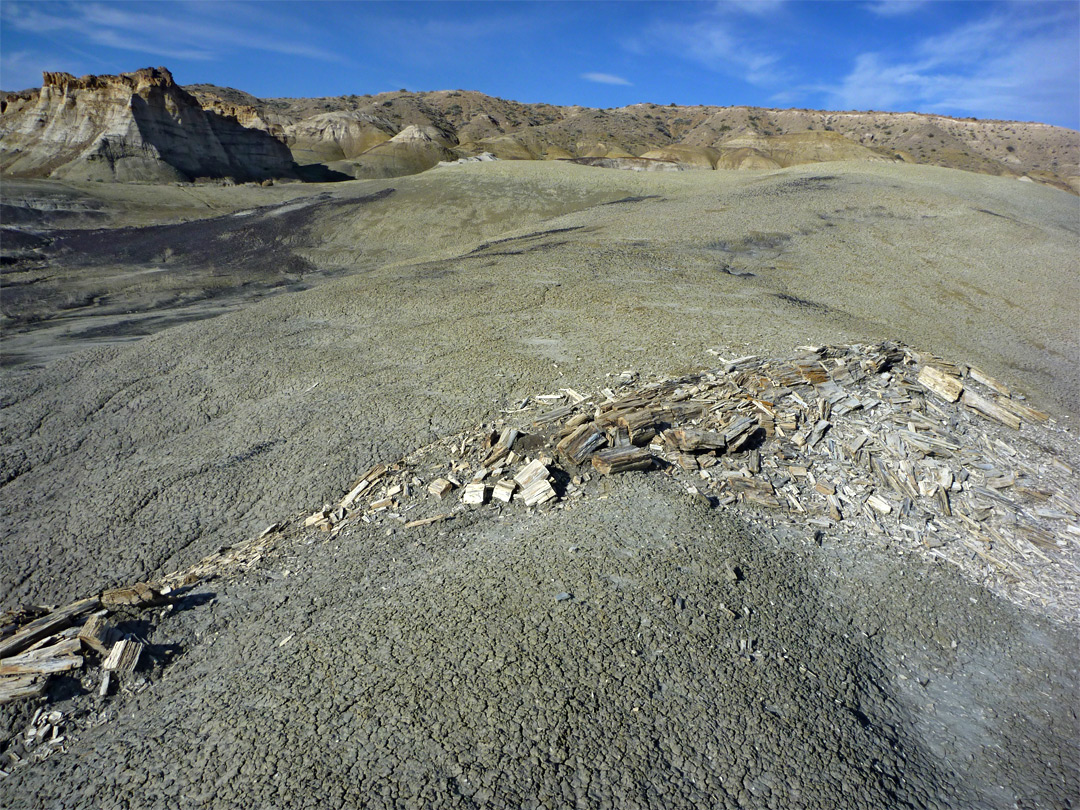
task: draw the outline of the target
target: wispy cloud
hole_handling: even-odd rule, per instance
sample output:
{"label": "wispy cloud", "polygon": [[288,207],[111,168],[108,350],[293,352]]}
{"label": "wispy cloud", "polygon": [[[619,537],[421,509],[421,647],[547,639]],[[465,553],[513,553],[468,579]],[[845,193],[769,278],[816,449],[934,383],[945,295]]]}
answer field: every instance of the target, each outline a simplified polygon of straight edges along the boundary
{"label": "wispy cloud", "polygon": [[737,77],[753,85],[770,85],[782,82],[786,77],[778,55],[756,44],[750,36],[729,20],[715,15],[711,15],[693,22],[655,22],[641,37],[625,44],[628,49],[639,52],[659,48],[675,57],[687,59],[711,71]]}
{"label": "wispy cloud", "polygon": [[730,10],[760,16],[767,16],[775,14],[780,10],[787,0],[719,0],[717,7],[720,12]]}
{"label": "wispy cloud", "polygon": [[605,73],[590,72],[581,74],[581,78],[591,82],[613,85],[633,86],[631,82],[624,78],[619,76]]}
{"label": "wispy cloud", "polygon": [[877,1],[866,4],[865,8],[871,12],[880,16],[887,17],[901,16],[916,11],[927,4],[930,0],[875,0]]}
{"label": "wispy cloud", "polygon": [[[311,46],[296,37],[286,38],[252,24],[248,8],[225,3],[164,4],[149,6],[153,11],[144,11],[134,4],[108,5],[101,3],[47,3],[5,2],[0,8],[4,25],[16,30],[46,36],[59,46],[77,53],[80,48],[91,46],[148,54],[161,59],[206,61],[219,60],[224,54],[246,49],[334,62],[344,61],[340,56],[325,49]],[[238,11],[245,18],[241,23],[233,17]]]}
{"label": "wispy cloud", "polygon": [[852,109],[901,109],[992,117],[1046,120],[1080,104],[1075,70],[1080,58],[1075,7],[1070,6],[1061,13],[1029,14],[1015,8],[924,39],[903,55],[874,52],[859,53],[851,70],[837,86],[823,88],[828,106]]}

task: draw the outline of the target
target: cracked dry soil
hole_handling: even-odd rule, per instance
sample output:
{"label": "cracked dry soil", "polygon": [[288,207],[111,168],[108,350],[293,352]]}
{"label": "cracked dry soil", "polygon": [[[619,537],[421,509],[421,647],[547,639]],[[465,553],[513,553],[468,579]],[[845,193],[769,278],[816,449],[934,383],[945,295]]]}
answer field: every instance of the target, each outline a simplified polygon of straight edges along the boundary
{"label": "cracked dry soil", "polygon": [[627,473],[613,483],[610,497],[581,501],[571,510],[544,512],[471,512],[448,524],[391,533],[357,523],[330,541],[319,532],[276,554],[239,579],[212,582],[193,593],[193,607],[160,614],[148,640],[180,645],[173,664],[147,671],[148,689],[110,699],[108,722],[77,733],[69,751],[23,767],[0,784],[3,806],[66,808],[267,807],[955,808],[1068,807],[1077,790],[1075,634],[996,599],[943,565],[932,566],[879,546],[856,549],[787,532],[754,532],[725,510],[709,510],[664,475]]}

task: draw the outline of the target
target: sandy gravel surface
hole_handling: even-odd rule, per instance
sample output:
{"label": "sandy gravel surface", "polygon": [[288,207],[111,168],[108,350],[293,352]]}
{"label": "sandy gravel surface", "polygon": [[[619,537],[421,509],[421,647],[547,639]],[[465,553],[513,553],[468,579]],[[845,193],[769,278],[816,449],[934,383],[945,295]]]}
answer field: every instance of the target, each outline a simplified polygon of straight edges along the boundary
{"label": "sandy gravel surface", "polygon": [[[113,719],[74,738],[71,750],[0,781],[0,798],[15,806],[180,806],[193,789],[205,806],[301,806],[320,788],[341,805],[522,806],[535,795],[555,806],[734,806],[1016,806],[1055,807],[1075,789],[1076,719],[1065,707],[1076,686],[1076,631],[1021,614],[940,571],[866,550],[858,555],[754,536],[720,513],[699,514],[651,479],[575,515],[483,522],[413,541],[375,536],[300,549],[143,630],[178,653],[151,673],[152,689],[96,708]],[[787,353],[795,344],[896,338],[999,375],[1065,421],[1078,415],[1076,198],[1045,187],[925,167],[833,163],[764,174],[700,172],[643,175],[543,163],[464,165],[391,181],[348,183],[332,190],[333,206],[302,189],[304,217],[286,248],[325,272],[304,292],[285,292],[132,342],[83,350],[40,366],[25,363],[3,370],[0,606],[68,599],[186,565],[277,520],[337,499],[361,471],[561,384],[593,389],[624,368],[669,374],[709,365],[708,351]],[[242,285],[252,266],[239,260],[241,240],[223,239],[220,272]],[[117,249],[91,258],[124,273],[146,268],[147,260]],[[53,357],[64,336],[29,328],[27,353]],[[725,583],[722,567],[734,556],[747,564],[745,584]],[[727,623],[719,602],[751,607],[750,620]],[[742,661],[737,640],[752,635],[763,651]],[[822,669],[812,688],[797,665],[810,657]],[[3,714],[12,736],[27,718]]]}

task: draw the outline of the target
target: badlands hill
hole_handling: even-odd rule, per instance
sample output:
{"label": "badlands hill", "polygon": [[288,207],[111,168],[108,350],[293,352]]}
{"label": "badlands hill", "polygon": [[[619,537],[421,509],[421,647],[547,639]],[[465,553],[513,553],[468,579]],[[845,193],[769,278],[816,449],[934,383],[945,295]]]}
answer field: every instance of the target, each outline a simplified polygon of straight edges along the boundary
{"label": "badlands hill", "polygon": [[238,90],[210,85],[176,86],[166,68],[149,68],[129,74],[82,77],[48,73],[41,89],[6,94],[0,104],[0,169],[9,176],[162,181],[204,177],[243,180],[299,176],[309,180],[393,177],[421,172],[443,161],[489,153],[502,160],[613,159],[604,165],[644,168],[641,161],[618,164],[619,159],[641,158],[679,169],[771,169],[835,160],[903,161],[1031,180],[1075,192],[1080,188],[1080,144],[1076,132],[1043,124],[954,118],[913,113],[849,112],[644,104],[608,109],[519,103],[469,91],[405,92],[302,99],[261,99]]}
{"label": "badlands hill", "polygon": [[[543,159],[640,156],[680,162],[703,168],[774,168],[837,159],[900,160],[1012,177],[1025,177],[1075,191],[1080,173],[1080,138],[1076,132],[1043,124],[953,118],[915,113],[831,112],[796,109],[639,104],[608,109],[518,103],[470,91],[402,92],[306,99],[262,99],[228,88],[197,84],[187,88],[209,108],[233,114],[284,139],[301,164],[309,159],[312,143],[341,143],[338,168],[352,175],[367,176],[363,153],[373,142],[384,141],[408,125],[436,127],[462,156],[489,152],[502,159]],[[339,142],[329,129],[331,124],[350,134]],[[322,122],[322,134],[312,139],[314,121]]]}

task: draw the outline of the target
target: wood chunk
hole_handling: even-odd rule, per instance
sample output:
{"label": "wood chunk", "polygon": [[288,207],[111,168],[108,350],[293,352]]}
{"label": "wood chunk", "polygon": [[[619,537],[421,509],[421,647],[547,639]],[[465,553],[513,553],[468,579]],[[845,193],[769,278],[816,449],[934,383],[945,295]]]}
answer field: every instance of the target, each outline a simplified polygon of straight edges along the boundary
{"label": "wood chunk", "polygon": [[883,515],[887,515],[892,511],[892,507],[887,500],[875,494],[868,496],[867,504]]}
{"label": "wood chunk", "polygon": [[593,423],[582,427],[581,432],[576,432],[573,440],[565,445],[563,452],[566,457],[575,464],[582,464],[590,454],[606,442],[606,434]]}
{"label": "wood chunk", "polygon": [[496,483],[491,496],[495,499],[508,504],[512,499],[517,486],[515,481],[508,479],[502,479]]}
{"label": "wood chunk", "polygon": [[628,432],[631,443],[639,447],[646,446],[657,435],[657,427],[654,413],[649,407],[622,415],[617,418],[617,424],[625,428]]}
{"label": "wood chunk", "polygon": [[162,593],[160,585],[153,585],[149,583],[137,583],[134,585],[110,589],[103,592],[101,596],[101,603],[103,607],[110,609],[125,606],[148,606],[166,601],[166,596]]}
{"label": "wood chunk", "polygon": [[1019,417],[997,404],[971,391],[964,390],[962,400],[963,404],[972,410],[991,418],[1012,429],[1019,430],[1021,421]]}
{"label": "wood chunk", "polygon": [[582,439],[586,434],[594,430],[592,423],[580,423],[557,443],[555,447],[556,452],[562,454],[566,452],[568,447]]}
{"label": "wood chunk", "polygon": [[927,365],[920,371],[917,379],[919,383],[932,392],[949,402],[955,402],[964,390],[962,382],[958,379],[933,366]]}
{"label": "wood chunk", "polygon": [[724,452],[727,447],[727,441],[724,435],[713,431],[689,429],[671,429],[664,434],[671,438],[678,450],[685,452],[695,452],[714,451]]}
{"label": "wood chunk", "polygon": [[8,658],[0,659],[0,676],[49,674],[80,668],[83,662],[82,656],[73,655],[80,650],[81,644],[77,638],[68,638],[48,646],[35,649]]}
{"label": "wood chunk", "polygon": [[518,429],[506,427],[501,433],[489,456],[483,461],[483,466],[489,467],[509,453],[519,434]]}
{"label": "wood chunk", "polygon": [[688,453],[676,453],[674,456],[675,463],[682,469],[689,471],[695,471],[699,469],[698,456]]}
{"label": "wood chunk", "polygon": [[968,376],[996,392],[1006,397],[1011,397],[1011,390],[1004,384],[982,371],[976,367],[972,366],[968,368]]}
{"label": "wood chunk", "polygon": [[20,676],[0,677],[0,705],[19,699],[39,696],[44,693],[47,683],[47,678],[30,675]]}
{"label": "wood chunk", "polygon": [[592,457],[592,464],[603,476],[632,470],[646,470],[652,467],[652,456],[648,449],[632,446],[615,448],[600,451]]}
{"label": "wood chunk", "polygon": [[549,481],[544,478],[534,479],[529,485],[523,487],[522,498],[526,506],[532,506],[541,504],[549,501],[555,498],[556,494]]}
{"label": "wood chunk", "polygon": [[728,447],[729,452],[738,448],[749,437],[752,432],[758,425],[756,417],[748,416],[743,416],[735,420],[724,429],[723,434],[724,439]]}
{"label": "wood chunk", "polygon": [[807,441],[807,446],[812,447],[816,445],[821,439],[830,426],[831,428],[831,422],[823,419],[816,422]]}
{"label": "wood chunk", "polygon": [[452,516],[448,514],[441,514],[431,517],[412,521],[405,524],[403,528],[411,528],[424,526],[445,520]]}
{"label": "wood chunk", "polygon": [[328,522],[330,518],[330,510],[319,510],[311,515],[305,520],[303,525],[306,527],[313,527]]}
{"label": "wood chunk", "polygon": [[486,498],[486,485],[482,482],[471,482],[465,486],[462,501],[463,503],[468,504],[479,505],[484,503]]}
{"label": "wood chunk", "polygon": [[834,494],[827,494],[827,498],[829,509],[829,514],[832,519],[838,521],[842,521],[843,517],[840,507],[840,503],[838,497]]}
{"label": "wood chunk", "polygon": [[101,655],[106,655],[114,640],[115,630],[108,624],[105,611],[101,611],[90,616],[79,632],[78,639],[87,647]]}
{"label": "wood chunk", "polygon": [[538,416],[533,422],[533,426],[539,426],[563,419],[573,413],[576,405],[570,404],[553,410]]}
{"label": "wood chunk", "polygon": [[560,440],[570,434],[576,429],[587,422],[591,421],[592,417],[589,413],[580,413],[574,415],[563,424],[563,428],[559,431],[558,436]]}
{"label": "wood chunk", "polygon": [[440,477],[432,481],[428,487],[428,492],[441,500],[453,489],[453,484],[444,478]]}
{"label": "wood chunk", "polygon": [[100,608],[102,603],[98,597],[90,597],[70,604],[54,611],[28,624],[12,635],[0,641],[0,658],[10,656],[20,652],[36,642],[68,627],[83,616]]}
{"label": "wood chunk", "polygon": [[116,672],[121,675],[133,672],[138,664],[144,645],[135,639],[128,638],[117,642],[113,647],[108,656],[103,663],[103,669],[108,672]]}
{"label": "wood chunk", "polygon": [[1015,400],[1004,397],[996,397],[996,404],[1018,416],[1032,424],[1041,424],[1047,422],[1050,418],[1049,414],[1029,407]]}
{"label": "wood chunk", "polygon": [[379,463],[369,469],[355,486],[339,503],[339,507],[345,508],[349,508],[356,499],[361,494],[376,481],[386,474],[389,469],[388,465]]}
{"label": "wood chunk", "polygon": [[539,480],[546,480],[550,477],[550,473],[545,465],[538,459],[534,459],[525,466],[515,475],[513,480],[524,490],[532,484]]}

